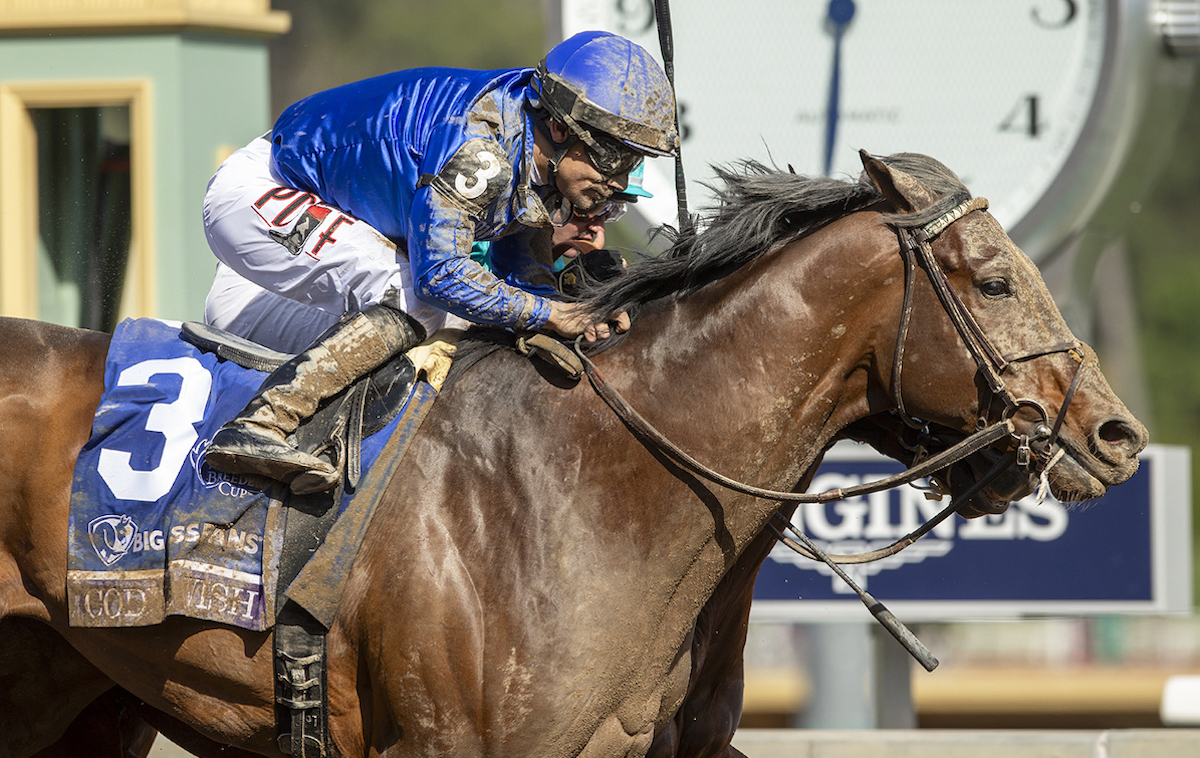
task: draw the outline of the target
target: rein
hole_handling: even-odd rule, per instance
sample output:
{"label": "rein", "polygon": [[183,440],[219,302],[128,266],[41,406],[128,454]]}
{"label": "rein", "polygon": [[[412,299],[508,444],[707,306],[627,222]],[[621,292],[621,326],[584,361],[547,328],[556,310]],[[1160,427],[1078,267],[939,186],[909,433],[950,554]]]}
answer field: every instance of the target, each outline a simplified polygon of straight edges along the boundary
{"label": "rein", "polygon": [[766,499],[792,503],[828,503],[881,491],[912,482],[952,465],[1013,434],[1014,428],[1011,421],[1007,419],[973,434],[951,448],[927,458],[905,471],[887,478],[846,488],[838,488],[815,494],[766,489],[734,480],[701,463],[664,435],[627,402],[619,392],[610,386],[596,365],[581,351],[578,340],[576,350],[584,368],[584,372],[594,389],[635,434],[648,440],[687,470],[709,481],[736,492]]}
{"label": "rein", "polygon": [[[952,286],[932,252],[931,242],[956,221],[976,210],[988,209],[986,198],[970,198],[939,217],[919,227],[895,227],[905,267],[905,289],[894,360],[892,386],[898,414],[911,426],[918,423],[904,410],[901,380],[904,349],[911,320],[916,266],[924,269],[940,302],[988,384],[993,397],[999,397],[1006,406],[1001,421],[988,425],[987,417],[991,402],[982,406],[976,432],[947,450],[917,462],[905,471],[879,481],[814,494],[777,491],[738,482],[702,464],[660,432],[610,386],[576,340],[575,351],[594,390],[637,436],[649,441],[682,467],[709,481],[736,492],[770,500],[793,503],[825,503],[885,490],[920,479],[962,460],[1009,436],[1019,443],[1014,459],[1003,457],[958,498],[916,530],[885,548],[852,555],[828,555],[778,511],[774,514],[801,543],[786,536],[776,525],[767,524],[778,540],[805,557],[823,562],[855,592],[873,615],[928,672],[938,665],[937,659],[885,606],[858,586],[839,565],[874,561],[896,554],[933,529],[1013,465],[1029,468],[1039,459],[1043,478],[1062,453],[1050,457],[1070,404],[1089,363],[1084,360],[1077,341],[1056,344],[1023,354],[1004,356],[996,348]],[[1079,364],[1052,427],[1048,425],[1050,416],[1036,400],[1012,398],[1001,376],[1010,364],[1060,352],[1069,352]],[[1034,407],[1043,417],[1033,436],[1016,434],[1012,418],[1021,407]]]}

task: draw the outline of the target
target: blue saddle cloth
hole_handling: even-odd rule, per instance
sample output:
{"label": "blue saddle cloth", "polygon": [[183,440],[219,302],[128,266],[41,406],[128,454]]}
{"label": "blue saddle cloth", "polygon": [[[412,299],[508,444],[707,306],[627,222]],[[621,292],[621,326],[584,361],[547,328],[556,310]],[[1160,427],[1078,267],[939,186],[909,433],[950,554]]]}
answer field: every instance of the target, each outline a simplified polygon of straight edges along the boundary
{"label": "blue saddle cloth", "polygon": [[[274,576],[282,540],[281,498],[286,490],[266,480],[227,475],[207,467],[203,453],[216,431],[251,399],[266,375],[201,351],[179,337],[179,324],[152,319],[122,321],[115,331],[105,366],[105,390],[95,417],[91,437],[77,458],[71,496],[68,543],[68,597],[71,626],[142,626],[158,623],[168,615],[183,615],[260,631],[274,624]],[[363,471],[374,461],[397,424],[397,418],[362,443]],[[338,508],[344,509],[351,496],[344,495]]]}

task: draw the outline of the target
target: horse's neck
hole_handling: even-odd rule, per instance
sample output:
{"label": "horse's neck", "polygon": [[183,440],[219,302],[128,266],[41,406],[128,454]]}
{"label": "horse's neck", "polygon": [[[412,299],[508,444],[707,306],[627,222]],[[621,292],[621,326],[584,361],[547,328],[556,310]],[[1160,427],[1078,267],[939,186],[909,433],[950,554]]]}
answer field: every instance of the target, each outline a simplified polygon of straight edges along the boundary
{"label": "horse's neck", "polygon": [[[816,241],[776,254],[638,321],[622,347],[595,358],[602,374],[646,420],[700,462],[730,477],[762,487],[787,490],[801,481],[837,430],[866,413],[874,335],[889,331],[882,315],[893,309],[881,276],[864,281],[863,261],[838,263],[805,247]],[[610,547],[587,562],[587,597],[577,601],[586,610],[605,592],[601,607],[622,607],[620,630],[601,618],[593,621],[613,642],[654,637],[654,650],[667,661],[677,645],[685,647],[697,613],[760,533],[777,504],[730,491],[681,470],[651,442],[640,441],[585,387],[565,400],[576,429],[588,435],[578,445],[582,465],[556,471],[558,479],[571,481],[571,497],[558,498],[528,518],[544,530],[561,521],[576,541],[586,532],[587,542]],[[632,606],[622,594],[630,586],[638,587],[638,602]]]}
{"label": "horse's neck", "polygon": [[842,427],[869,413],[867,391],[874,379],[870,372],[878,347],[876,339],[894,339],[894,327],[887,322],[895,317],[901,285],[886,286],[886,267],[863,265],[873,250],[852,251],[841,241],[856,228],[847,225],[791,245],[636,324],[629,344],[604,365],[605,374],[658,429],[685,444],[698,460],[728,475],[766,488],[792,487]]}

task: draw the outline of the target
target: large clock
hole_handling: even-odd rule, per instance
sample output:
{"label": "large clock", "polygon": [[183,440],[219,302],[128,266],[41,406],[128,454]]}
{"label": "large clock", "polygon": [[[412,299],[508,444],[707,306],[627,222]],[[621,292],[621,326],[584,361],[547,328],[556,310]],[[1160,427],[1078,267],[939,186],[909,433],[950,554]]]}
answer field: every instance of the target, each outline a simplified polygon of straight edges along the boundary
{"label": "large clock", "polygon": [[[1149,0],[784,0],[677,0],[672,7],[676,79],[688,189],[693,209],[707,202],[711,165],[751,158],[808,173],[857,177],[859,148],[880,155],[904,151],[930,154],[956,171],[974,194],[989,197],[993,213],[1035,260],[1057,247],[1087,220],[1117,175],[1139,125],[1151,79],[1167,56],[1156,20],[1168,5],[1197,7],[1196,3],[1153,3]],[[652,0],[562,0],[563,35],[600,27],[628,36],[658,55]],[[673,164],[662,158],[648,164],[645,184],[657,198],[639,208],[658,223],[675,218]]]}

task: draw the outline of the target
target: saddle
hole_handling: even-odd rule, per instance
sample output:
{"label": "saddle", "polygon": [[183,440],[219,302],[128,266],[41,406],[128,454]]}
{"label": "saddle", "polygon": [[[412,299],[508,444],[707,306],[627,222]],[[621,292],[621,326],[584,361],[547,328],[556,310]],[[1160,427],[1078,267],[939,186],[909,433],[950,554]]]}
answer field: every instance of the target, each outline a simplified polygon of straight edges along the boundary
{"label": "saddle", "polygon": [[[411,398],[418,369],[409,355],[398,355],[319,407],[315,415],[301,424],[292,439],[298,448],[323,459],[344,473],[342,483],[335,490],[302,496],[291,494],[286,512],[278,573],[274,635],[276,716],[279,746],[283,752],[306,758],[321,758],[329,754],[325,637],[344,578],[382,486],[375,486],[373,495],[364,493],[365,506],[338,511],[343,493],[355,493],[360,484],[362,439],[388,426]],[[293,357],[205,324],[189,322],[182,325],[182,338],[199,348],[247,368],[270,372]],[[326,543],[331,542],[316,570],[324,579],[315,603],[310,596],[304,606],[288,593],[295,580]],[[340,518],[353,521],[340,530],[349,537],[328,541],[329,532]],[[390,472],[379,479],[385,485]]]}
{"label": "saddle", "polygon": [[[294,441],[298,448],[326,461],[344,473],[344,487],[353,493],[361,474],[359,452],[362,439],[386,427],[401,409],[411,390],[416,376],[416,368],[408,355],[398,355],[358,381],[348,390],[332,398],[321,406],[313,417],[304,421],[297,430]],[[182,328],[182,338],[199,348],[242,366],[266,372],[273,371],[294,356],[273,350],[215,327],[195,322],[185,322]]]}

